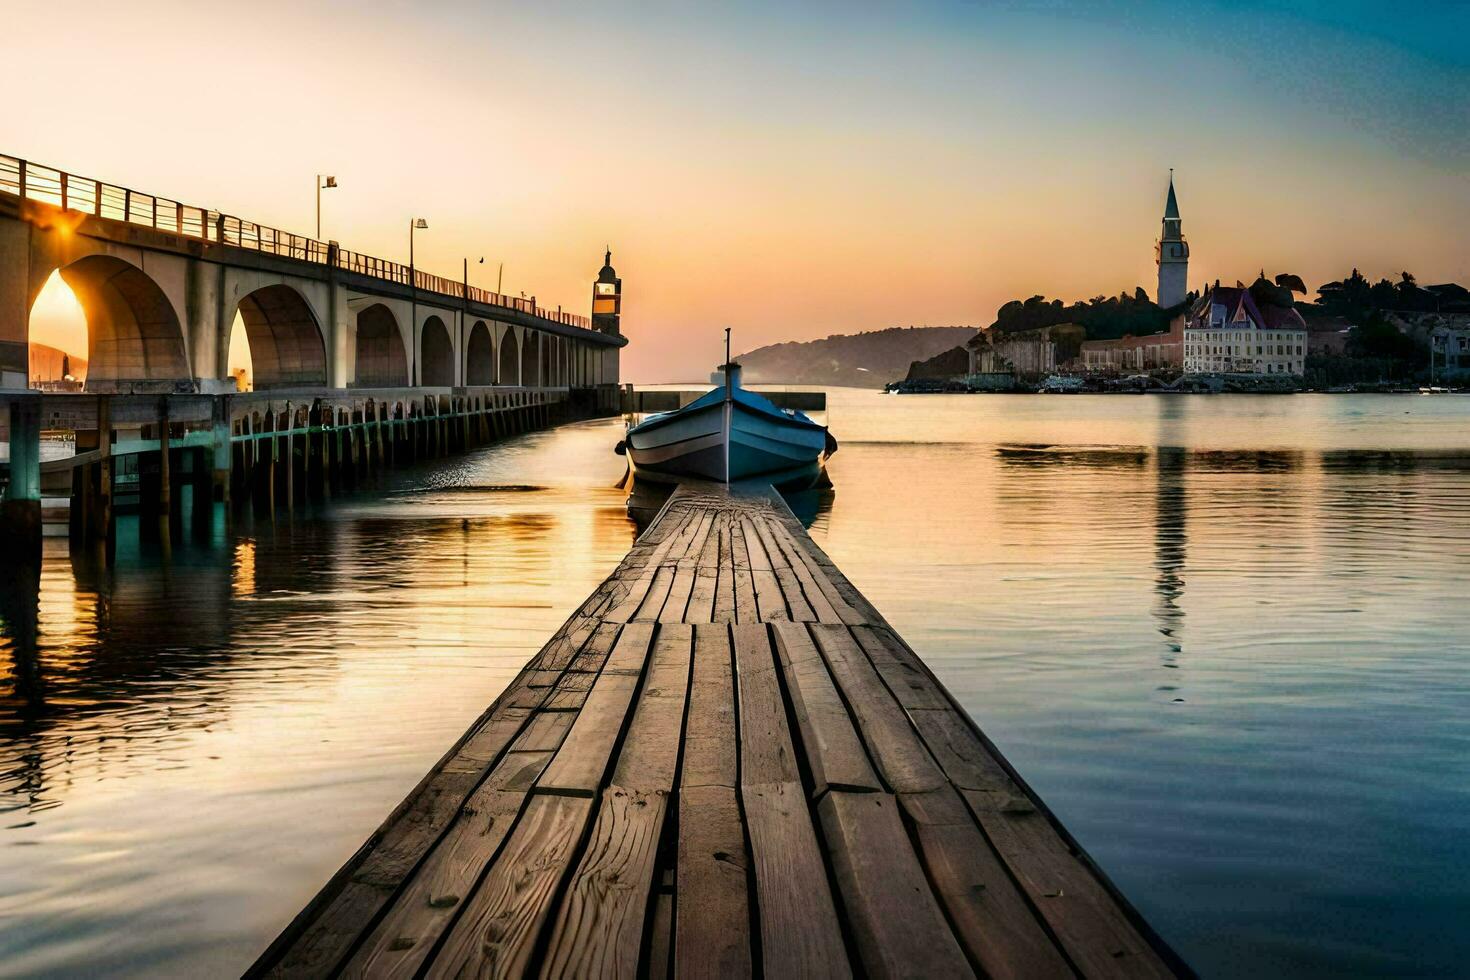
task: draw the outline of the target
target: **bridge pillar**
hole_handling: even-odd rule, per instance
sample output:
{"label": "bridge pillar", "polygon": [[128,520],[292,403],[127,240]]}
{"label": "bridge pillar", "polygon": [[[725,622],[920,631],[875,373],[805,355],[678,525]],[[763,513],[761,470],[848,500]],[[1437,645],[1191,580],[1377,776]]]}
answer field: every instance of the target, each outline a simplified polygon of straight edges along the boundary
{"label": "bridge pillar", "polygon": [[169,518],[172,513],[172,470],[170,456],[171,435],[167,397],[160,399],[158,423],[160,453],[159,474],[160,480],[157,512],[161,518]]}
{"label": "bridge pillar", "polygon": [[80,499],[73,501],[73,515],[76,522],[73,543],[90,545],[100,542],[105,556],[109,558],[115,546],[115,527],[112,497],[114,466],[112,451],[111,398],[106,395],[98,395],[96,401],[96,430],[92,434],[96,441],[97,460],[85,465],[80,476],[81,488]]}
{"label": "bridge pillar", "polygon": [[40,395],[17,395],[7,396],[9,458],[8,479],[0,505],[0,540],[6,553],[18,556],[24,565],[39,563],[42,527],[41,515],[40,464],[41,402]]}
{"label": "bridge pillar", "polygon": [[212,453],[209,461],[212,479],[211,500],[228,504],[230,500],[232,456],[231,402],[229,396],[221,396],[213,399],[211,409]]}
{"label": "bridge pillar", "polygon": [[0,221],[0,389],[24,389],[28,387],[28,332],[30,297],[30,225],[25,221]]}

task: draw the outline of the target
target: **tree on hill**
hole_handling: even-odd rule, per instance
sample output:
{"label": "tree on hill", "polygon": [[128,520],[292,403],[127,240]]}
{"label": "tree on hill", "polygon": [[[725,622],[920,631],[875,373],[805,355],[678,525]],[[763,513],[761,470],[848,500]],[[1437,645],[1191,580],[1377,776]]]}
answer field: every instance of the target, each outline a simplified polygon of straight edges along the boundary
{"label": "tree on hill", "polygon": [[1049,300],[1040,295],[1008,302],[999,309],[991,330],[1007,333],[1074,322],[1085,329],[1088,339],[1114,339],[1125,335],[1142,336],[1167,331],[1169,322],[1192,303],[1197,296],[1191,292],[1182,304],[1166,309],[1152,302],[1142,287],[1138,287],[1131,293],[1124,291],[1115,297],[1099,296],[1067,305],[1060,300]]}
{"label": "tree on hill", "polygon": [[1298,304],[1316,313],[1343,317],[1355,321],[1365,321],[1374,313],[1387,311],[1417,313],[1470,312],[1470,291],[1455,283],[1421,286],[1412,272],[1402,271],[1397,282],[1384,277],[1374,284],[1355,267],[1349,276],[1341,280],[1324,283],[1319,289],[1316,304]]}

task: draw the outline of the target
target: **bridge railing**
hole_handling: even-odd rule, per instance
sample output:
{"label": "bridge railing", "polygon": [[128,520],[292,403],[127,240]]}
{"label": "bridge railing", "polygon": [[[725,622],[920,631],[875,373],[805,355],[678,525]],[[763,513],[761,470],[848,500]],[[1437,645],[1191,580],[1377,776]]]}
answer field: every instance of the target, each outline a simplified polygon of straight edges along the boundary
{"label": "bridge railing", "polygon": [[591,329],[591,318],[537,306],[535,297],[510,297],[388,260],[367,255],[229,215],[80,176],[15,157],[0,155],[0,191],[67,210],[170,232],[208,242],[233,246],[337,268],[451,297],[514,310],[570,326]]}

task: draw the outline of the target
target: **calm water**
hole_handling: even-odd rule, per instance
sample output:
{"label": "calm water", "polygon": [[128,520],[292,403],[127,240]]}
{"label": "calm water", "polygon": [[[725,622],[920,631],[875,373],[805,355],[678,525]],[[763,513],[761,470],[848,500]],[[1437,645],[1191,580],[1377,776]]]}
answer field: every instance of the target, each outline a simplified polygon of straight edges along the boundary
{"label": "calm water", "polygon": [[[1209,976],[1458,974],[1470,960],[1470,495],[1470,398],[1402,396],[1190,397],[891,396],[838,390],[828,417],[842,444],[812,533],[915,646],[1128,896],[1197,969]],[[38,597],[7,586],[0,643],[0,973],[237,974],[300,908],[628,548],[633,533],[618,491],[617,422],[562,429],[391,478],[383,487],[289,522],[217,530],[206,540],[142,545],[124,522],[116,569],[102,575],[49,549]]]}

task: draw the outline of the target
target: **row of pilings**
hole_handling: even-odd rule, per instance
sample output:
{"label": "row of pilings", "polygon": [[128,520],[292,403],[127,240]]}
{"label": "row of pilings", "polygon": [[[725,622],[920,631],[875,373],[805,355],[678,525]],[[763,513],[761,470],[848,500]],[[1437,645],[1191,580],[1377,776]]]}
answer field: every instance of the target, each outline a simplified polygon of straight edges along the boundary
{"label": "row of pilings", "polygon": [[[38,561],[42,527],[64,524],[73,547],[109,557],[115,552],[117,513],[136,511],[140,536],[165,540],[188,517],[198,535],[211,534],[218,517],[267,516],[352,491],[384,470],[445,457],[534,430],[618,412],[620,390],[607,386],[584,389],[504,388],[298,390],[215,395],[200,393],[29,393],[3,406],[13,454],[1,482],[0,551]],[[75,454],[41,461],[41,431],[71,433]]]}
{"label": "row of pilings", "polygon": [[519,398],[440,396],[408,400],[367,400],[352,406],[320,400],[297,404],[287,400],[272,404],[264,411],[251,411],[232,422],[229,499],[236,512],[247,508],[260,515],[349,492],[381,470],[448,456],[533,430],[549,427],[592,414],[584,399],[524,395]]}

